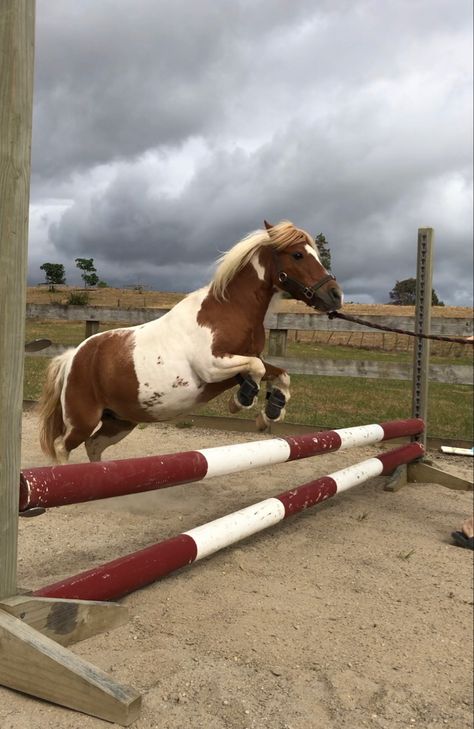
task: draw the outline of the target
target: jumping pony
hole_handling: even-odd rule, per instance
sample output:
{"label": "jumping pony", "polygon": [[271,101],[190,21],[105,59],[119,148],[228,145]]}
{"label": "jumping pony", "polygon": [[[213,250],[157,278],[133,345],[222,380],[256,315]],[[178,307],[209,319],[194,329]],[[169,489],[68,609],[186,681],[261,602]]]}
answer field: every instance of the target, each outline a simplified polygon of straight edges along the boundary
{"label": "jumping pony", "polygon": [[323,312],[341,308],[342,292],[334,277],[322,266],[313,237],[286,220],[273,226],[265,221],[265,228],[245,237],[220,258],[214,278],[209,285],[191,293],[161,318],[141,325],[96,334],[51,361],[39,406],[40,440],[43,451],[56,462],[65,463],[71,451],[84,442],[90,461],[99,461],[105,448],[121,440],[141,422],[165,421],[187,412],[238,384],[238,390],[230,397],[229,408],[231,412],[254,407],[262,380],[267,381],[267,397],[264,408],[257,417],[257,428],[262,431],[272,422],[283,419],[291,381],[287,372],[260,359],[265,343],[264,318],[274,294],[285,292]]}

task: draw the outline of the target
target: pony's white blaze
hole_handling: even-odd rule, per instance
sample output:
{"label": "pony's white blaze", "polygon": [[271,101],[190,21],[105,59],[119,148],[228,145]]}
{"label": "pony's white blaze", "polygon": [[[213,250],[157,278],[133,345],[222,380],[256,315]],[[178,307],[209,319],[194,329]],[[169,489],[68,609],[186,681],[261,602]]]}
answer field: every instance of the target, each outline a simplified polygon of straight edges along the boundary
{"label": "pony's white blaze", "polygon": [[347,428],[334,431],[341,437],[341,444],[340,449],[345,449],[364,445],[384,440],[384,430],[379,424],[371,424],[364,426],[360,426],[353,428]]}
{"label": "pony's white blaze", "polygon": [[272,439],[265,442],[264,450],[261,442],[237,444],[215,448],[202,449],[198,451],[205,457],[208,464],[208,469],[205,478],[243,471],[248,469],[285,462],[289,459],[291,451],[289,444],[282,439]]}
{"label": "pony's white blaze", "polygon": [[270,498],[215,520],[210,523],[199,526],[184,533],[193,539],[197,547],[197,553],[196,560],[204,558],[223,548],[264,529],[276,524],[285,517],[285,508],[282,502],[276,498]]}
{"label": "pony's white blaze", "polygon": [[310,255],[311,255],[319,262],[321,262],[318,251],[314,247],[309,244],[304,245],[306,252]]}
{"label": "pony's white blaze", "polygon": [[258,259],[258,256],[253,256],[250,262],[251,264],[254,268],[256,272],[258,277],[261,281],[265,281],[265,267],[263,266],[262,265]]}

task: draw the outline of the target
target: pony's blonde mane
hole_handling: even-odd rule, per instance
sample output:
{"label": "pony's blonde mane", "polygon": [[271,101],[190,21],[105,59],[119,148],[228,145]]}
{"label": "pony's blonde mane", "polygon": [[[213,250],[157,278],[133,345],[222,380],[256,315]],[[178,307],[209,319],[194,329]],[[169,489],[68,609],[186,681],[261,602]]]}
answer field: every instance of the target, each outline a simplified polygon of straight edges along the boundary
{"label": "pony's blonde mane", "polygon": [[309,234],[303,230],[295,227],[290,221],[284,220],[275,225],[268,230],[258,230],[251,233],[236,244],[218,259],[216,272],[211,283],[211,291],[216,298],[221,300],[225,299],[228,286],[237,273],[242,270],[262,247],[272,247],[279,251],[304,240],[316,250],[315,242]]}

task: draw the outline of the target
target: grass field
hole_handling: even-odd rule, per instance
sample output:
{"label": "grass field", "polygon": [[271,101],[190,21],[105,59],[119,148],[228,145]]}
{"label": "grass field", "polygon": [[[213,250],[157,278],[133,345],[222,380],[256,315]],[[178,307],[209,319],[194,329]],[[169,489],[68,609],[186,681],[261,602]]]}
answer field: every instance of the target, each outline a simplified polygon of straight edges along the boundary
{"label": "grass field", "polygon": [[[411,382],[405,381],[354,378],[293,375],[291,379],[291,399],[287,408],[286,421],[308,425],[315,425],[330,428],[347,427],[369,423],[409,417],[411,410]],[[473,392],[470,386],[454,386],[431,382],[429,393],[428,435],[471,440],[473,435]],[[209,415],[228,415],[227,401],[230,395],[225,395],[208,404],[200,413]],[[250,417],[248,411],[243,417]]]}

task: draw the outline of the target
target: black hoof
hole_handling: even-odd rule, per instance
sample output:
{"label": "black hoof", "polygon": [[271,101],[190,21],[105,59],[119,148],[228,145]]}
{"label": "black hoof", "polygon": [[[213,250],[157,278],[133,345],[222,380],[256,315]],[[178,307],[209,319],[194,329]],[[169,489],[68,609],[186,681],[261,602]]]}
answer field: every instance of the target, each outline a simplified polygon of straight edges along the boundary
{"label": "black hoof", "polygon": [[249,376],[239,376],[238,379],[241,384],[236,394],[237,399],[242,407],[250,407],[253,403],[256,396],[258,396],[259,388],[253,379]]}
{"label": "black hoof", "polygon": [[473,550],[474,550],[474,537],[467,537],[463,532],[459,531],[454,531],[451,535],[455,544],[458,546]]}
{"label": "black hoof", "polygon": [[280,415],[281,411],[284,407],[286,403],[286,399],[283,393],[277,388],[273,388],[271,391],[267,392],[266,396],[267,400],[265,410],[265,415],[271,420],[276,420]]}

